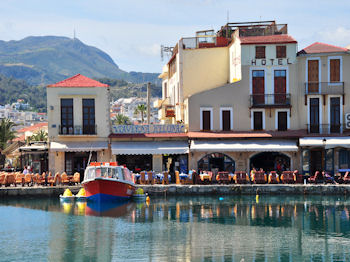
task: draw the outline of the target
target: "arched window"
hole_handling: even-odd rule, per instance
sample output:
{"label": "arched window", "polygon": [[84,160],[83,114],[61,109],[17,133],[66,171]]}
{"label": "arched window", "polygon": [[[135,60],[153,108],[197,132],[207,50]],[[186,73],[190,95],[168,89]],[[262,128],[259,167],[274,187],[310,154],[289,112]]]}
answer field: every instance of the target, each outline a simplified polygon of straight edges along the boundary
{"label": "arched window", "polygon": [[198,161],[198,170],[205,170],[210,171],[214,169],[216,169],[219,171],[223,171],[232,172],[232,174],[235,170],[235,162],[233,159],[226,155],[221,153],[212,153],[206,155]]}

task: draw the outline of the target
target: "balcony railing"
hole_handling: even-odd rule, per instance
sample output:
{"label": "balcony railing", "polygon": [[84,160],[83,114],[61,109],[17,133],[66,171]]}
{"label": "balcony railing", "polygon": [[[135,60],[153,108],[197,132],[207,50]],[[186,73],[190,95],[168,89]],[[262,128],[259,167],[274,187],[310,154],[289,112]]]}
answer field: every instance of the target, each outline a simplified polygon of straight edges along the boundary
{"label": "balcony railing", "polygon": [[306,95],[315,94],[322,94],[326,95],[328,94],[343,95],[344,93],[344,82],[306,82],[305,85],[305,93]]}
{"label": "balcony railing", "polygon": [[275,94],[254,94],[250,96],[250,103],[251,107],[290,107],[291,105],[291,96],[290,94],[282,93],[280,93]]}
{"label": "balcony railing", "polygon": [[343,126],[340,124],[309,124],[308,123],[307,128],[308,133],[315,134],[338,134],[342,133],[343,129]]}
{"label": "balcony railing", "polygon": [[59,125],[59,135],[96,135],[97,133],[97,126],[95,125],[83,126],[79,125],[71,126],[63,126]]}

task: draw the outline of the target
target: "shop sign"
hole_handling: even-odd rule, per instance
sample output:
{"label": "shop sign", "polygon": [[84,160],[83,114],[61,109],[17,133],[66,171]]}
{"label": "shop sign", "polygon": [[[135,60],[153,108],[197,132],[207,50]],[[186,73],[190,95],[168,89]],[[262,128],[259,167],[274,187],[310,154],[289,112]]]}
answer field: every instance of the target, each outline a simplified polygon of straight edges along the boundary
{"label": "shop sign", "polygon": [[[287,64],[288,65],[292,64],[292,62],[290,62],[289,58],[285,59],[279,58],[277,59],[258,59],[259,62],[260,60],[260,65],[283,65]],[[256,59],[252,59],[250,64],[255,66],[257,65],[257,61]]]}
{"label": "shop sign", "polygon": [[184,133],[185,131],[185,125],[181,124],[165,124],[163,125],[117,125],[113,126],[113,133],[118,134],[139,134],[158,133]]}

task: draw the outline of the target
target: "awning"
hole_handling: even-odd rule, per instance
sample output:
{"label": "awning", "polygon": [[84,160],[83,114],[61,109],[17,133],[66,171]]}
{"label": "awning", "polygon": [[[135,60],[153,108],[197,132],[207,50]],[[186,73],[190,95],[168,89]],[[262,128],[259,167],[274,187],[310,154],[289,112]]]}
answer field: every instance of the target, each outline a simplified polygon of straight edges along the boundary
{"label": "awning", "polygon": [[50,150],[52,151],[73,152],[82,152],[99,151],[104,149],[108,149],[108,142],[95,141],[93,142],[51,142],[50,145]]}
{"label": "awning", "polygon": [[350,137],[305,137],[299,139],[299,145],[302,147],[325,147],[326,149],[338,147],[350,148]]}
{"label": "awning", "polygon": [[252,152],[257,151],[262,152],[299,151],[295,141],[275,140],[250,140],[238,141],[240,140],[232,141],[213,140],[205,141],[200,141],[192,140],[190,150],[193,151],[203,152],[204,151],[219,152],[223,151],[230,152]]}
{"label": "awning", "polygon": [[185,154],[189,152],[188,141],[156,141],[138,142],[140,141],[134,142],[127,142],[112,142],[111,146],[112,150],[112,154],[119,155],[131,155],[154,154]]}
{"label": "awning", "polygon": [[30,145],[28,146],[23,146],[18,149],[21,151],[44,151],[48,149],[47,145]]}

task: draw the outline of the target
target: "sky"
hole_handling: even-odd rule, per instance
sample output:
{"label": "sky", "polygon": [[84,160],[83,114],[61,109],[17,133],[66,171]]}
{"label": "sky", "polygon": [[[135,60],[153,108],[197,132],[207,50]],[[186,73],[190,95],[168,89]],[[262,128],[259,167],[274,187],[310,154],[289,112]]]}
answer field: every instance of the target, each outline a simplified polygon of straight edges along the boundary
{"label": "sky", "polygon": [[194,36],[196,31],[210,29],[219,30],[221,26],[228,22],[239,22],[269,20],[274,20],[278,23],[283,24],[287,23],[289,32],[298,42],[299,50],[315,42],[321,42],[341,46],[350,45],[350,0],[344,0],[273,0],[269,1],[253,0],[126,0],[62,0],[58,1],[50,0],[0,0],[0,40],[19,40],[29,36],[37,36],[52,35],[72,37],[75,31],[78,38],[87,45],[94,46],[109,54],[118,66],[124,71],[155,72],[160,72],[167,59],[161,60],[160,53],[160,45],[174,46],[181,37],[189,37]]}

